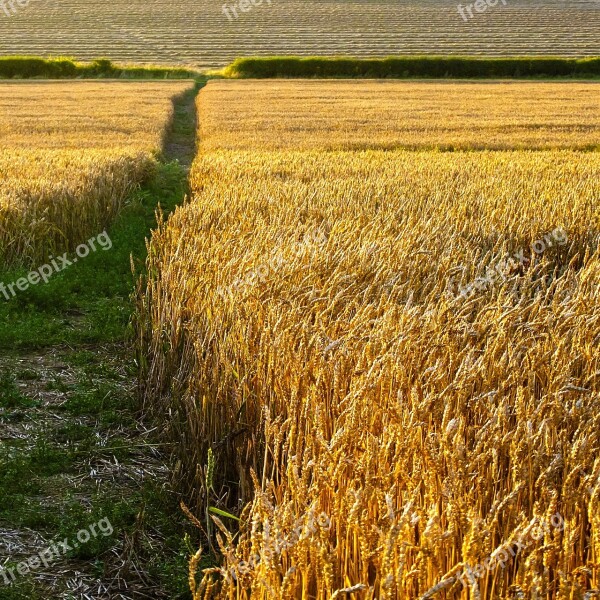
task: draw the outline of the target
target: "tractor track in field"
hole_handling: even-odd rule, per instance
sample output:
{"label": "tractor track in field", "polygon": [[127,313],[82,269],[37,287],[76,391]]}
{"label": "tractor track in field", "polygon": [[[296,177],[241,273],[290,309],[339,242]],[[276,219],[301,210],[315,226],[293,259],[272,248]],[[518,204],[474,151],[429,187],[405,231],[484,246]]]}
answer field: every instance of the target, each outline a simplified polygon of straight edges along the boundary
{"label": "tractor track in field", "polygon": [[[12,348],[0,338],[0,596],[1,600],[121,600],[183,598],[187,576],[184,537],[187,527],[176,493],[170,489],[169,446],[161,437],[160,425],[147,423],[140,413],[134,351],[126,340],[127,314],[131,313],[131,300],[120,293],[78,300],[77,289],[82,295],[85,285],[68,286],[68,277],[80,277],[75,268],[56,284],[56,306],[63,289],[73,291],[60,310],[48,309],[49,331],[58,332],[47,339],[33,328],[45,317],[25,302],[0,309],[0,326],[15,330]],[[187,177],[195,152],[195,90],[175,99],[175,117],[163,149],[163,159],[154,183],[140,195],[150,205],[136,208],[135,223],[147,223],[158,201],[167,210],[182,202],[187,190]],[[115,232],[115,245],[127,243],[135,233],[137,246],[143,249],[148,230],[124,224],[121,243]],[[130,270],[129,263],[118,268]]]}
{"label": "tractor track in field", "polygon": [[[126,362],[128,354],[124,344],[90,346],[84,349],[49,348],[37,353],[16,355],[2,361],[2,371],[13,375],[3,385],[4,405],[0,419],[0,443],[8,454],[21,481],[14,484],[18,491],[9,510],[15,519],[0,520],[1,585],[5,585],[10,597],[35,598],[36,594],[59,599],[84,598],[121,600],[148,597],[169,597],[156,589],[142,561],[136,561],[138,550],[162,544],[161,537],[138,518],[138,506],[129,511],[128,503],[137,504],[144,486],[168,485],[168,469],[159,446],[153,443],[153,430],[132,412],[136,380]],[[66,553],[59,547],[39,567],[35,558],[66,538],[72,546],[80,536],[84,540],[88,534],[78,534],[104,519],[107,524],[89,549],[83,544]],[[139,519],[135,525],[138,536],[118,532],[118,528],[126,526],[132,517]],[[121,515],[115,515],[114,508],[120,502]],[[113,400],[126,402],[122,411]],[[102,402],[108,402],[110,406],[105,412]],[[20,567],[25,561],[31,568]]]}

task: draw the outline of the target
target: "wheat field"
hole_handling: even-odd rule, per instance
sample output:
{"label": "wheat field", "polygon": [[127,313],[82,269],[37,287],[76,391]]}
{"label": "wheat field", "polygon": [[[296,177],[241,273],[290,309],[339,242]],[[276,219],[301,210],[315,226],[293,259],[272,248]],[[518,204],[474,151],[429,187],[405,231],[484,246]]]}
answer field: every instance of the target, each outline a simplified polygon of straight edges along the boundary
{"label": "wheat field", "polygon": [[[458,1],[446,3],[438,0],[336,0],[324,2],[317,0],[255,0],[248,11],[242,12],[237,1],[182,0],[175,3],[167,0],[120,0],[92,4],[87,0],[36,0],[7,17],[0,9],[0,53],[72,57],[89,61],[101,56],[120,61],[142,63],[181,64],[205,68],[222,66],[241,56],[260,55],[348,55],[360,57],[385,56],[395,54],[449,54],[503,56],[541,55],[588,56],[599,54],[600,7],[596,0],[507,0],[465,22],[458,13]],[[237,19],[231,7],[237,7]]]}
{"label": "wheat field", "polygon": [[[221,565],[202,570],[206,546],[190,562],[190,585],[195,599],[401,599],[592,598],[600,586],[600,317],[598,313],[600,274],[600,153],[570,150],[568,144],[597,143],[598,104],[573,86],[552,89],[557,105],[546,104],[536,121],[544,139],[562,147],[549,150],[522,149],[534,138],[523,137],[520,114],[512,129],[499,113],[480,113],[461,140],[498,143],[503,151],[381,150],[391,144],[456,140],[461,133],[441,97],[424,94],[424,84],[387,85],[331,83],[218,83],[200,92],[201,146],[191,176],[193,198],[154,232],[148,266],[152,275],[140,300],[139,348],[146,359],[146,405],[169,418],[181,450],[178,475],[196,493],[198,525],[216,539]],[[447,89],[478,106],[507,106],[533,93],[530,84],[491,87],[476,84]],[[413,131],[415,104],[400,121],[374,128],[379,113],[393,110],[386,91],[408,104],[423,94],[423,135]],[[495,139],[487,137],[487,118],[502,124]],[[569,108],[578,102],[591,107],[582,117]],[[569,127],[556,127],[561,110]]]}
{"label": "wheat field", "polygon": [[600,149],[600,87],[598,83],[493,82],[473,83],[463,82],[333,81],[255,81],[209,81],[206,91],[200,95],[199,110],[203,116],[199,133],[204,149],[323,149],[327,150],[417,148],[456,149],[545,149],[556,148]]}
{"label": "wheat field", "polygon": [[190,83],[69,82],[7,83],[0,84],[0,261],[5,265],[32,264],[60,251],[71,250],[86,236],[97,233],[109,224],[122,207],[127,197],[152,171],[155,159],[161,151],[165,132],[172,118],[172,98],[190,88]]}

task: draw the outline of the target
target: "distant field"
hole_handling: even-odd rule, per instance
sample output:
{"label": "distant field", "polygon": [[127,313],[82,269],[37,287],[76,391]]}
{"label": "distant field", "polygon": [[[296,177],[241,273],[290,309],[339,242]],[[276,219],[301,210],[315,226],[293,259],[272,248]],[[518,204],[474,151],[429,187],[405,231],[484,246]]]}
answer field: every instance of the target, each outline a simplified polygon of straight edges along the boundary
{"label": "distant field", "polygon": [[68,55],[80,59],[92,59],[100,55],[123,61],[181,64],[203,67],[222,66],[238,56],[284,54],[308,55],[347,54],[360,57],[399,54],[537,55],[584,56],[600,54],[600,4],[595,0],[509,0],[505,6],[501,2],[465,22],[457,10],[458,0],[445,3],[438,0],[358,0],[353,2],[309,0],[268,0],[244,13],[237,7],[238,19],[233,18],[233,0],[226,2],[231,20],[223,13],[223,3],[209,0],[131,0],[91,3],[87,0],[38,0],[9,17],[0,12],[0,54]]}
{"label": "distant field", "polygon": [[127,195],[151,170],[154,157],[161,149],[164,133],[172,115],[172,97],[190,87],[189,83],[70,82],[66,83],[0,83],[0,263],[28,263],[41,259],[61,248],[69,249],[83,238],[106,226],[119,210]]}
{"label": "distant field", "polygon": [[[203,510],[213,506],[240,516],[239,530],[226,516],[219,525],[222,568],[203,571],[191,560],[197,599],[400,599],[591,598],[600,581],[600,467],[596,450],[600,445],[600,317],[599,181],[600,153],[569,150],[598,137],[597,88],[581,86],[384,84],[325,82],[214,82],[200,93],[201,147],[191,175],[192,198],[154,232],[148,266],[151,277],[142,303],[143,349],[148,361],[146,399],[172,422],[180,448],[181,467]],[[498,144],[505,150],[439,152],[422,148],[438,143]],[[567,149],[519,150],[544,139]],[[411,149],[381,150],[382,146],[410,141]]]}
{"label": "distant field", "polygon": [[362,81],[211,81],[199,96],[199,109],[202,115],[200,137],[204,149],[282,149],[441,148],[463,149],[560,148],[600,148],[600,83],[465,83]]}
{"label": "distant field", "polygon": [[100,149],[118,147],[151,152],[161,150],[166,121],[170,118],[172,111],[170,99],[191,86],[186,82],[70,82],[0,82],[0,149],[29,148],[33,149],[50,148],[89,148]]}

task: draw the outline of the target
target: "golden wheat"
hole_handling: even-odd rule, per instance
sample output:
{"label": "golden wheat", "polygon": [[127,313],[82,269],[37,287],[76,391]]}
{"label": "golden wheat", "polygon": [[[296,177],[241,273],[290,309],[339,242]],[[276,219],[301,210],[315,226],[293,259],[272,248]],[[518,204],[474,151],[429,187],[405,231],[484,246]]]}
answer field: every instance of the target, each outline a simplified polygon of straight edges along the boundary
{"label": "golden wheat", "polygon": [[[181,443],[181,475],[197,490],[198,508],[242,509],[238,537],[214,518],[223,565],[197,574],[200,554],[192,558],[190,584],[195,599],[472,598],[580,598],[599,586],[600,448],[600,239],[600,154],[561,150],[528,152],[268,151],[214,150],[198,157],[192,173],[193,201],[178,210],[154,235],[148,264],[153,275],[141,300],[141,347],[148,358],[146,400],[158,411],[176,410],[171,426]],[[263,128],[281,136],[283,113],[266,114]],[[332,124],[326,119],[314,144],[329,145]],[[286,144],[307,140],[302,130]],[[205,123],[218,119],[213,112],[202,115]],[[303,110],[289,105],[290,116]],[[459,291],[476,281],[467,295]]]}
{"label": "golden wheat", "polygon": [[152,170],[155,157],[162,148],[165,132],[172,116],[172,97],[190,88],[190,83],[67,82],[53,83],[3,83],[0,87],[0,241],[0,261],[5,265],[34,262],[62,250],[71,249],[87,236],[105,228],[119,211],[128,195]]}
{"label": "golden wheat", "polygon": [[204,149],[359,149],[380,148],[501,149],[600,148],[600,87],[599,83],[493,82],[475,83],[457,82],[338,81],[212,81],[200,95],[199,110],[202,117],[200,135]]}

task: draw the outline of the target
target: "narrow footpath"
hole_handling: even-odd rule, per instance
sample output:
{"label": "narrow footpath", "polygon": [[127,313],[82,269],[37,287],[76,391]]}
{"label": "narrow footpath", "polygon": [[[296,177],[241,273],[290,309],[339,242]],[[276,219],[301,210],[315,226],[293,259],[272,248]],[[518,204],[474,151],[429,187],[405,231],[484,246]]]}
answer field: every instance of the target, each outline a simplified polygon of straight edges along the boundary
{"label": "narrow footpath", "polygon": [[129,335],[134,284],[130,255],[139,273],[145,261],[145,239],[155,224],[155,209],[158,203],[166,213],[184,200],[189,169],[195,153],[196,130],[195,91],[175,99],[175,118],[155,178],[140,190],[109,231],[113,246],[110,252],[96,253],[54,277],[47,285],[30,289],[9,302],[0,302],[0,600],[88,600],[187,599],[187,561],[190,551],[195,552],[193,533],[179,507],[179,497],[169,489],[169,449],[161,441],[156,428],[142,419],[137,396],[137,369]]}

